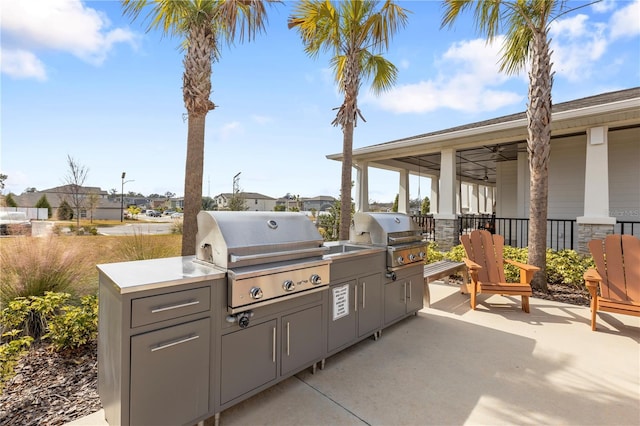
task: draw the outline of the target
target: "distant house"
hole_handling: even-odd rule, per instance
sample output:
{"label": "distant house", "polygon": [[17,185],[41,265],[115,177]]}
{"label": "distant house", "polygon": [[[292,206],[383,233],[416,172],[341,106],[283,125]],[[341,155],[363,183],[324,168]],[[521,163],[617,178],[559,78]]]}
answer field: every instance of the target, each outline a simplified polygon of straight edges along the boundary
{"label": "distant house", "polygon": [[[241,192],[236,195],[242,199],[243,199],[245,207],[249,211],[274,211],[276,204],[276,199],[262,194],[249,192]],[[219,211],[220,210],[225,210],[229,209],[231,198],[232,200],[233,194],[231,193],[222,193],[213,197]]]}
{"label": "distant house", "polygon": [[[82,196],[86,198],[93,194],[97,196],[97,201],[95,210],[91,212],[87,204],[81,209],[80,214],[81,218],[88,218],[108,220],[119,220],[121,216],[121,202],[119,197],[116,199],[110,199],[107,192],[98,187],[81,187],[78,192]],[[14,195],[13,197],[19,207],[26,208],[34,207],[41,198],[45,196],[52,209],[52,217],[57,218],[57,211],[63,201],[67,201],[72,208],[74,208],[72,201],[73,190],[71,185],[65,185],[40,191],[30,192],[19,195]]]}
{"label": "distant house", "polygon": [[326,211],[332,207],[336,201],[336,198],[329,196],[318,196],[311,198],[301,198],[302,206],[302,210],[309,211],[313,210],[320,211]]}

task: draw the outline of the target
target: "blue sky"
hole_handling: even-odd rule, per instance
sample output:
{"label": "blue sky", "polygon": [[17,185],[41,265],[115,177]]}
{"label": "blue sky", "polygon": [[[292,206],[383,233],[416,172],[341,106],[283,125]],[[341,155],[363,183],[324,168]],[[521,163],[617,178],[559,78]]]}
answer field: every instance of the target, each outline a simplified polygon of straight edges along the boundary
{"label": "blue sky", "polygon": [[[89,170],[86,185],[121,191],[121,172],[127,172],[125,192],[183,194],[187,126],[181,88],[183,67],[179,40],[146,30],[145,22],[124,18],[119,1],[41,0],[1,0],[1,124],[0,170],[8,176],[4,192],[22,193],[29,186],[41,190],[63,184],[68,171],[67,154]],[[203,196],[232,191],[232,177],[240,172],[240,189],[276,197],[291,193],[306,197],[340,194],[340,163],[326,159],[326,155],[342,152],[342,131],[330,124],[342,99],[335,87],[327,55],[314,59],[306,56],[297,33],[285,26],[294,2],[285,2],[270,9],[267,30],[254,41],[222,48],[221,60],[213,65],[211,100],[219,107],[207,115]],[[353,136],[356,148],[522,111],[526,109],[527,83],[526,72],[511,77],[498,72],[500,40],[489,47],[474,31],[470,15],[463,15],[452,29],[440,29],[442,3],[434,1],[398,2],[412,12],[407,26],[397,34],[385,56],[400,69],[396,88],[375,98],[364,84],[358,103],[367,122],[359,121]],[[553,99],[556,103],[591,95],[640,85],[640,1],[604,1],[563,16],[551,27],[554,78]],[[397,193],[398,175],[391,172],[370,170],[370,201],[391,202]],[[421,177],[422,196],[428,195],[429,179]],[[417,197],[417,176],[412,178],[411,198]],[[586,2],[572,1],[568,4],[574,8]]]}

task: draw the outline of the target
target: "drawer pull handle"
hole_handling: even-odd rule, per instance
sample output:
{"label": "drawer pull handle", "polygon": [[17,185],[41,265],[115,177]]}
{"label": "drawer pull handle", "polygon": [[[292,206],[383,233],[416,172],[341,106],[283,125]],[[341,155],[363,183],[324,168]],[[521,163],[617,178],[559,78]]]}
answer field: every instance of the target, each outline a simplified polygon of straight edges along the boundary
{"label": "drawer pull handle", "polygon": [[366,297],[366,282],[363,282],[362,287],[362,309],[365,309]]}
{"label": "drawer pull handle", "polygon": [[273,327],[272,338],[272,361],[275,365],[276,361],[276,327]]}
{"label": "drawer pull handle", "polygon": [[191,341],[199,338],[199,335],[195,335],[169,343],[155,347],[151,349],[151,352],[153,352],[171,347],[177,345]]}
{"label": "drawer pull handle", "polygon": [[287,322],[287,356],[290,356],[290,324],[291,323]]}
{"label": "drawer pull handle", "polygon": [[151,313],[158,313],[170,310],[182,308],[191,306],[199,304],[201,302],[198,300],[194,300],[196,301],[192,301],[176,305],[172,305],[161,307],[155,308],[151,310]]}
{"label": "drawer pull handle", "polygon": [[408,300],[411,301],[412,299],[412,283],[410,279],[409,283],[409,287]]}

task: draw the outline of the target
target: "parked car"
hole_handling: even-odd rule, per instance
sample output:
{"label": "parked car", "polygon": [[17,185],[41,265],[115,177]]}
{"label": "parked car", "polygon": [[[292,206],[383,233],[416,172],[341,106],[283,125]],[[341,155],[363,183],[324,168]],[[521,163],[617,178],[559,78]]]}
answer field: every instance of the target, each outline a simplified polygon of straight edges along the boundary
{"label": "parked car", "polygon": [[181,212],[174,212],[176,213],[172,213],[171,216],[172,219],[179,219],[183,218],[183,215],[185,215]]}
{"label": "parked car", "polygon": [[161,213],[155,210],[147,210],[146,213],[147,216],[154,217],[161,217]]}
{"label": "parked car", "polygon": [[24,212],[0,212],[0,235],[31,235],[31,223]]}
{"label": "parked car", "polygon": [[175,213],[175,210],[165,210],[163,213],[163,215],[168,216],[173,215],[171,214]]}

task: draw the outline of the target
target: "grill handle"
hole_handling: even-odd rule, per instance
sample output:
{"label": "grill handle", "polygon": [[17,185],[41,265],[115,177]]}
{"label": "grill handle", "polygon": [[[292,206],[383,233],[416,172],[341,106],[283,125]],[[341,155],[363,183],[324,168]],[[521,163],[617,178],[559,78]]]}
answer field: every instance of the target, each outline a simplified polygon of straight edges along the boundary
{"label": "grill handle", "polygon": [[421,242],[422,240],[422,236],[414,235],[411,236],[397,237],[388,236],[388,240],[391,246],[392,245],[405,243],[412,242]]}
{"label": "grill handle", "polygon": [[283,251],[275,252],[263,253],[248,255],[242,255],[230,254],[230,262],[235,263],[245,261],[255,260],[272,259],[294,255],[300,256],[298,255],[316,254],[320,255],[328,251],[330,249],[327,247],[314,247],[314,248],[294,250]]}

